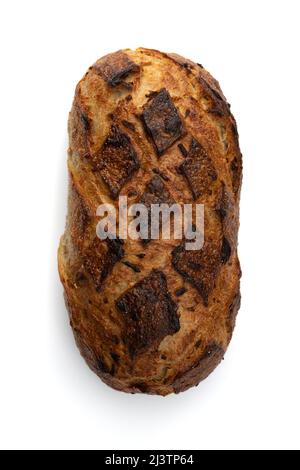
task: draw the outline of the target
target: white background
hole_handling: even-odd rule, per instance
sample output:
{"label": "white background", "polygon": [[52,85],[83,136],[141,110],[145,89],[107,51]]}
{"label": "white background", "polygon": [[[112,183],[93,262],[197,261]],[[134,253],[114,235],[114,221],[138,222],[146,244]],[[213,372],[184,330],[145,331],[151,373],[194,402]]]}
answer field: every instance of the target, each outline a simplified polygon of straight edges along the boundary
{"label": "white background", "polygon": [[[1,170],[0,193],[1,209],[0,398],[0,447],[8,449],[221,449],[300,448],[300,407],[299,348],[300,326],[299,287],[300,130],[299,1],[215,1],[183,0],[44,1],[1,1],[0,14],[0,88]],[[233,339],[224,361],[210,377],[198,387],[177,396],[161,397],[122,394],[106,387],[87,367],[76,349],[68,322],[56,268],[56,250],[65,222],[67,177],[66,166],[67,131],[66,125],[76,83],[95,60],[106,53],[122,48],[139,46],[176,52],[204,65],[220,81],[238,122],[244,161],[244,176],[241,207],[240,256],[243,270],[242,287],[242,305]]]}

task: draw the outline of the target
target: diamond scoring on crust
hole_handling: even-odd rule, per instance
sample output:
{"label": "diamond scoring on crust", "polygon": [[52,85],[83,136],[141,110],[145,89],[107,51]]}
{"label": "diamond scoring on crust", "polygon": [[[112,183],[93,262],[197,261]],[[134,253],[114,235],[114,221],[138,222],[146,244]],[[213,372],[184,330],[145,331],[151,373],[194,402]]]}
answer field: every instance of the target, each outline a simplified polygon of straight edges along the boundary
{"label": "diamond scoring on crust", "polygon": [[187,180],[195,200],[199,197],[208,195],[210,192],[212,184],[217,178],[217,173],[212,161],[200,143],[193,137],[188,154],[183,163],[179,167],[180,172],[185,176]]}
{"label": "diamond scoring on crust", "polygon": [[185,250],[185,242],[176,247],[172,252],[172,263],[174,268],[190,283],[197,289],[203,300],[204,305],[207,306],[209,295],[214,287],[216,278],[222,261],[221,256],[221,248],[219,241],[211,240],[207,240],[201,250]]}
{"label": "diamond scoring on crust", "polygon": [[151,94],[149,100],[144,108],[141,118],[147,132],[152,139],[158,156],[160,156],[176,141],[185,134],[184,127],[178,112],[174,104],[168,91],[164,88],[159,91],[159,92]]}
{"label": "diamond scoring on crust", "polygon": [[119,239],[114,239],[100,240],[97,236],[84,253],[82,269],[86,271],[91,277],[94,283],[96,290],[99,291],[104,280],[112,270],[114,266],[124,255],[123,241]]}
{"label": "diamond scoring on crust", "polygon": [[99,153],[96,158],[95,164],[96,168],[99,172],[110,191],[111,195],[114,199],[118,196],[123,186],[139,168],[139,162],[137,154],[128,135],[120,131],[119,127],[116,125],[112,125],[109,133]]}
{"label": "diamond scoring on crust", "polygon": [[165,203],[170,205],[175,202],[170,193],[168,189],[159,175],[155,175],[147,184],[144,192],[141,197],[140,202],[144,204],[149,208],[151,207],[151,204],[158,204]]}
{"label": "diamond scoring on crust", "polygon": [[165,336],[175,334],[180,328],[179,319],[177,313],[177,305],[172,299],[168,291],[166,278],[163,272],[156,270],[152,270],[149,275],[136,284],[128,290],[115,302],[118,309],[122,314],[125,321],[125,331],[124,340],[128,347],[131,355],[135,356],[160,343]]}
{"label": "diamond scoring on crust", "polygon": [[149,216],[148,217],[148,239],[143,239],[144,243],[150,242],[151,240],[150,236],[151,218],[151,204],[167,204],[170,206],[175,203],[173,198],[165,184],[160,176],[156,174],[147,184],[139,202],[143,204],[147,207]]}
{"label": "diamond scoring on crust", "polygon": [[131,73],[139,71],[139,66],[130,59],[129,56],[122,51],[118,51],[114,53],[109,54],[102,59],[100,63],[94,65],[93,70],[101,76],[109,85],[113,87],[118,85],[122,83],[125,78]]}

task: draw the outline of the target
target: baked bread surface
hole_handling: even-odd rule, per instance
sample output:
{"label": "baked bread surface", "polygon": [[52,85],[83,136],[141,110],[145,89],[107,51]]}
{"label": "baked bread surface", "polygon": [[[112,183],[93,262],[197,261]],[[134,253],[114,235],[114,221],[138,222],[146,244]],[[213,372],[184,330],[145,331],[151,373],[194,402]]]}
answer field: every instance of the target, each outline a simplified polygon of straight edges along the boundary
{"label": "baked bread surface", "polygon": [[[105,383],[118,390],[164,395],[181,392],[205,379],[221,361],[231,338],[240,301],[239,283],[241,274],[237,251],[237,241],[242,163],[236,124],[219,84],[203,67],[177,55],[141,48],[134,51],[127,49],[107,55],[93,65],[78,84],[69,118],[69,144],[68,159],[69,181],[68,212],[65,232],[61,239],[58,256],[59,271],[76,343],[89,366]],[[205,208],[205,240],[202,250],[186,251],[184,240],[102,240],[96,236],[96,208],[103,203],[118,205],[118,197],[128,195],[128,204],[142,202],[148,206],[153,203],[202,203]]]}

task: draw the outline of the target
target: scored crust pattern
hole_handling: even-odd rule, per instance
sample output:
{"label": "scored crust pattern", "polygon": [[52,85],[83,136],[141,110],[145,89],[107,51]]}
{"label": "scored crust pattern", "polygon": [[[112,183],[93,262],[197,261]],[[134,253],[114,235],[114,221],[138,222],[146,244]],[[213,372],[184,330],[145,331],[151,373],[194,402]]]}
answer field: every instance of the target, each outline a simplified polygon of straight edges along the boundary
{"label": "scored crust pattern", "polygon": [[186,158],[179,168],[180,170],[187,180],[195,200],[200,196],[204,195],[211,191],[213,182],[217,180],[217,174],[212,161],[203,148],[196,139],[192,139],[191,145],[189,151],[186,156]]}
{"label": "scored crust pattern", "polygon": [[[177,393],[199,383],[213,370],[223,357],[230,340],[240,302],[239,286],[240,270],[237,254],[238,208],[242,169],[236,124],[226,100],[218,84],[203,67],[175,54],[164,54],[157,51],[140,49],[136,51],[121,51],[105,56],[94,64],[77,87],[69,123],[70,145],[69,168],[71,178],[69,193],[68,223],[59,249],[59,268],[72,325],[78,346],[90,366],[106,383],[119,390],[160,394]],[[116,206],[118,195],[127,195],[150,208],[151,204],[203,203],[205,207],[205,241],[202,249],[187,251],[184,240],[166,244],[159,240],[148,241],[98,240],[95,230],[95,208],[102,202],[111,201]],[[150,69],[162,72],[154,80]]]}
{"label": "scored crust pattern", "polygon": [[159,91],[151,94],[149,100],[145,106],[141,116],[146,130],[152,139],[157,153],[160,156],[177,140],[184,135],[184,129],[183,124],[176,108],[171,98],[169,93],[165,88]]}
{"label": "scored crust pattern", "polygon": [[99,64],[94,64],[94,71],[100,75],[110,86],[115,87],[123,82],[124,79],[130,74],[139,71],[139,66],[130,59],[127,54],[122,51],[118,51],[118,52],[105,56]]}
{"label": "scored crust pattern", "polygon": [[128,135],[120,131],[117,125],[112,125],[109,133],[99,153],[94,161],[96,169],[97,169],[108,187],[111,195],[114,199],[118,196],[123,186],[139,167],[139,161],[135,150]]}
{"label": "scored crust pattern", "polygon": [[129,346],[130,352],[134,355],[148,348],[154,344],[159,342],[167,335],[176,333],[179,329],[179,320],[177,314],[177,305],[172,299],[167,289],[167,284],[165,276],[162,271],[154,270],[148,275],[127,291],[117,300],[116,305],[124,317],[126,325],[126,331],[125,336]]}

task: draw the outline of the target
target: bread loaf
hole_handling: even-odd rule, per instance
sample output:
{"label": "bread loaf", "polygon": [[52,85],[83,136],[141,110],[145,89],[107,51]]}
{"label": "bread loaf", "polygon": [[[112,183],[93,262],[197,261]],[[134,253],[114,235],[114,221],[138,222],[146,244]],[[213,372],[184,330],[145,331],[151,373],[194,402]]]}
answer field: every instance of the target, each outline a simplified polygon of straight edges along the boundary
{"label": "bread loaf", "polygon": [[[89,366],[105,383],[118,390],[163,395],[184,391],[207,377],[222,359],[230,341],[240,303],[239,284],[241,273],[237,252],[237,238],[239,222],[239,202],[242,172],[242,163],[236,123],[218,83],[202,66],[175,54],[140,48],[134,51],[127,49],[110,54],[97,61],[87,72],[77,86],[69,120],[69,144],[68,159],[69,181],[68,212],[65,232],[61,239],[58,254],[59,271],[71,324],[77,345]],[[187,250],[184,239],[99,239],[96,229],[99,218],[96,213],[97,207],[104,203],[112,204],[118,209],[119,196],[127,196],[129,203],[143,203],[147,206],[160,203],[204,204],[204,246],[197,250]]]}

